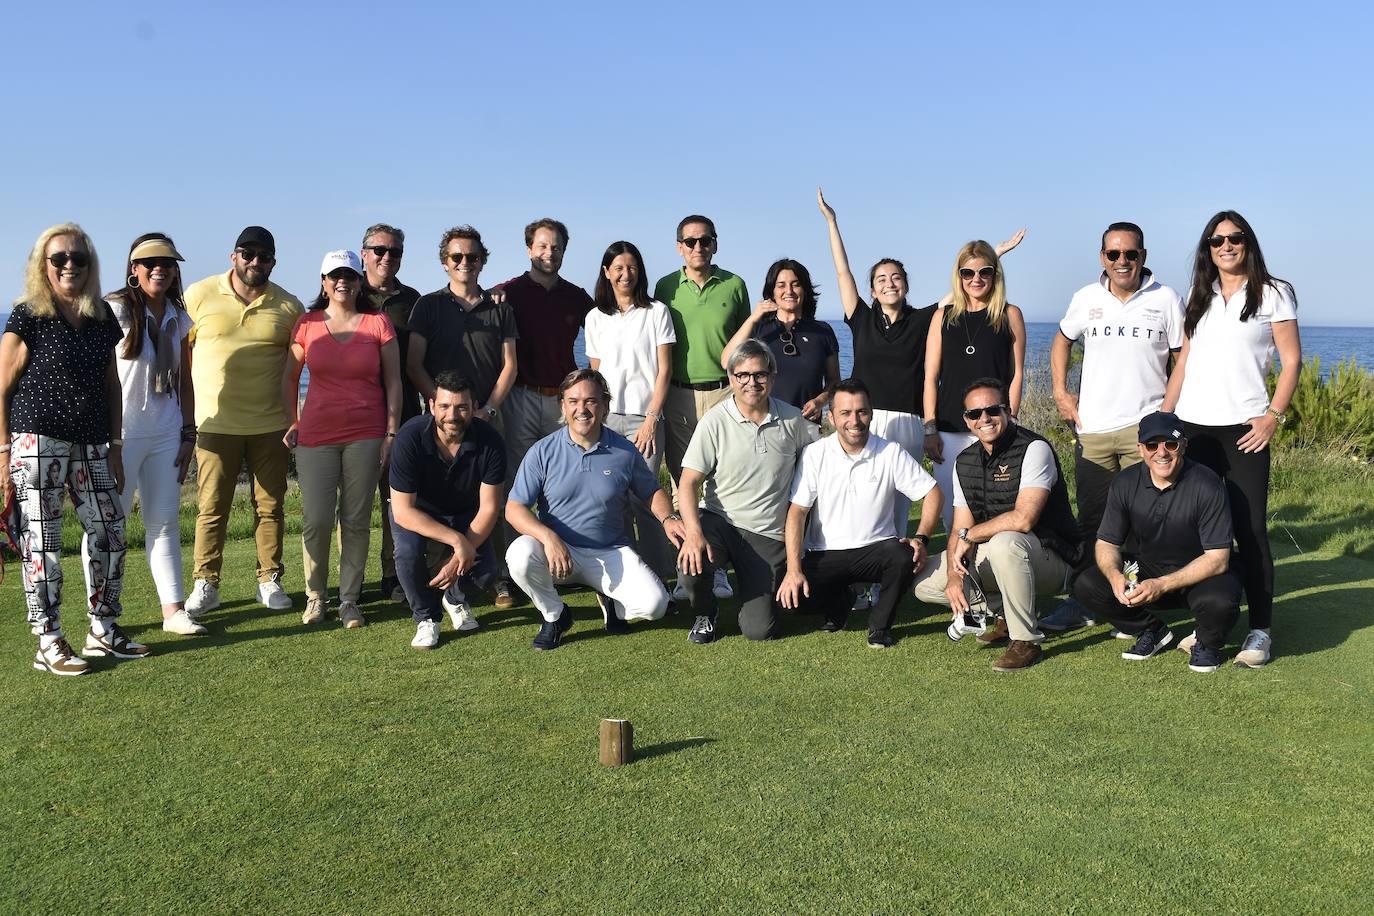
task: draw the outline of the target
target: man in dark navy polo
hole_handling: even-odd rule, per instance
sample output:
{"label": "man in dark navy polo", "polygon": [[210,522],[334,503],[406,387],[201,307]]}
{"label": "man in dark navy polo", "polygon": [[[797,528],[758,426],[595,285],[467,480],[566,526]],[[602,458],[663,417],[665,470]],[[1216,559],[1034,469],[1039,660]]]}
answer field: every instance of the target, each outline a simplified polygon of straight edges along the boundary
{"label": "man in dark navy polo", "polygon": [[[1148,659],[1173,642],[1173,634],[1154,609],[1169,606],[1187,606],[1196,619],[1196,632],[1184,641],[1190,652],[1190,670],[1208,673],[1219,668],[1227,634],[1238,618],[1241,582],[1229,565],[1233,533],[1230,511],[1223,482],[1205,466],[1185,459],[1187,444],[1182,424],[1173,413],[1155,412],[1139,421],[1138,447],[1142,462],[1119,472],[1109,491],[1095,549],[1096,566],[1085,571],[1074,585],[1074,596],[1088,610],[1105,616],[1121,631],[1138,638],[1122,658],[1134,661]],[[1121,546],[1131,534],[1139,541],[1138,568],[1124,570]]]}
{"label": "man in dark navy polo", "polygon": [[[472,417],[476,403],[472,382],[451,370],[440,371],[434,378],[434,394],[429,400],[429,413],[406,422],[399,431],[390,458],[391,513],[397,574],[418,628],[411,645],[419,650],[436,647],[443,610],[447,610],[456,629],[465,631],[478,628],[464,588],[483,589],[497,570],[496,556],[489,539],[500,517],[505,473],[504,444],[499,434],[484,420]],[[431,571],[430,546],[448,552],[435,572]]]}
{"label": "man in dark navy polo", "polygon": [[611,399],[605,378],[595,370],[579,369],[569,374],[560,385],[560,401],[566,425],[534,443],[521,463],[506,505],[506,520],[519,534],[507,550],[509,572],[543,616],[543,624],[532,646],[542,651],[557,649],[574,618],[557,591],[557,585],[575,582],[589,586],[598,592],[607,632],[625,632],[628,620],[661,618],[669,602],[663,584],[631,546],[625,520],[631,494],[648,504],[672,542],[682,544],[683,525],[658,481],[629,439],[603,426]]}

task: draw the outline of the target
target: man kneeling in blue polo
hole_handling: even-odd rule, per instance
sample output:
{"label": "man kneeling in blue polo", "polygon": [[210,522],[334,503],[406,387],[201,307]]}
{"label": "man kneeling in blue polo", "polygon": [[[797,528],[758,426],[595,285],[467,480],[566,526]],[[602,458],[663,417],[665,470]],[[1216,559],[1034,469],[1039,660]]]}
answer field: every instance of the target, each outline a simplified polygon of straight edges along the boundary
{"label": "man kneeling in blue polo", "polygon": [[[467,631],[478,627],[463,587],[484,589],[496,571],[496,556],[488,539],[498,522],[506,464],[504,444],[499,434],[483,420],[473,418],[474,399],[472,382],[450,369],[435,376],[435,395],[429,399],[429,415],[412,418],[400,428],[390,458],[391,515],[397,576],[409,603],[418,628],[411,647],[428,650],[436,647],[443,609],[447,610],[456,629]],[[433,543],[452,551],[432,575],[428,548]]]}
{"label": "man kneeling in blue polo", "polygon": [[624,632],[628,620],[662,618],[669,599],[661,581],[631,547],[624,522],[631,494],[646,502],[672,542],[680,545],[683,534],[680,518],[672,513],[671,501],[630,440],[602,426],[611,401],[607,383],[598,371],[583,368],[567,375],[560,387],[560,404],[566,425],[535,443],[522,460],[506,503],[506,520],[520,535],[508,548],[506,558],[510,574],[545,619],[532,645],[539,650],[557,649],[574,619],[555,586],[576,581],[598,591],[607,632]]}

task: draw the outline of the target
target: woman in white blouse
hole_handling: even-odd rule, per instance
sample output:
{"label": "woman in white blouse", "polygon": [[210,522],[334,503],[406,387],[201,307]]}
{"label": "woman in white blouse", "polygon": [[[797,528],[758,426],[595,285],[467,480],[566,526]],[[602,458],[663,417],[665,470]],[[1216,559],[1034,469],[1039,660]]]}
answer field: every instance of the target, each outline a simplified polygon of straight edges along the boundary
{"label": "woman in white blouse", "polygon": [[[585,318],[585,349],[591,368],[602,373],[609,387],[611,400],[605,426],[631,439],[654,474],[658,473],[665,447],[663,408],[669,389],[675,331],[666,305],[649,298],[645,268],[639,249],[627,240],[612,243],[604,253],[593,297],[596,306]],[[672,575],[674,567],[673,553],[659,523],[645,505],[635,503],[634,519],[639,532],[635,540],[636,551],[662,579]]]}
{"label": "woman in white blouse", "polygon": [[131,516],[134,493],[139,493],[148,562],[161,605],[164,631],[184,635],[203,635],[207,631],[185,611],[179,519],[181,485],[187,474],[195,442],[194,409],[188,354],[188,337],[192,323],[184,307],[178,262],[184,261],[168,235],[150,232],[135,239],[128,254],[124,287],[105,296],[126,336],[115,350],[123,400],[123,458],[127,484],[122,495],[124,513]]}
{"label": "woman in white blouse", "polygon": [[[1269,444],[1282,422],[1297,384],[1302,358],[1293,286],[1269,273],[1252,226],[1238,213],[1227,210],[1210,218],[1197,246],[1186,310],[1184,343],[1166,393],[1163,410],[1173,410],[1184,423],[1190,457],[1220,474],[1226,482],[1248,607],[1249,632],[1236,659],[1237,666],[1260,667],[1270,659],[1274,569],[1267,532],[1267,500],[1271,458]],[[1271,400],[1266,387],[1266,375],[1276,350],[1282,364]],[[1192,636],[1179,645],[1186,651],[1191,649]]]}

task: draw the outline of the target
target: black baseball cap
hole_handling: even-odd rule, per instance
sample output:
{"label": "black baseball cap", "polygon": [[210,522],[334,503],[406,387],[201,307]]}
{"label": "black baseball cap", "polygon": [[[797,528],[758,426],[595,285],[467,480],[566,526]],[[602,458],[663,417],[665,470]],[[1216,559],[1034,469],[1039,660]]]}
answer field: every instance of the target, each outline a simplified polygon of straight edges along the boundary
{"label": "black baseball cap", "polygon": [[235,244],[235,249],[249,247],[275,252],[275,241],[271,232],[260,226],[249,226],[240,233]]}
{"label": "black baseball cap", "polygon": [[1181,422],[1175,413],[1170,412],[1158,411],[1144,417],[1139,423],[1138,436],[1138,442],[1144,443],[1154,439],[1181,440],[1186,438],[1183,431]]}

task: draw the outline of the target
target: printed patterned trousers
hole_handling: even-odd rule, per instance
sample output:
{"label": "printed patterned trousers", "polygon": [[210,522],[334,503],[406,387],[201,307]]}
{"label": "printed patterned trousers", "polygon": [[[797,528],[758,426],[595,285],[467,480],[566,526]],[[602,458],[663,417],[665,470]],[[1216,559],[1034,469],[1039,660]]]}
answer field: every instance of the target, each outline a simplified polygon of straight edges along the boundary
{"label": "printed patterned trousers", "polygon": [[121,614],[120,597],[125,560],[125,517],[115,482],[107,466],[108,445],[78,444],[31,433],[13,433],[11,438],[10,471],[16,489],[15,502],[18,518],[17,539],[20,550],[28,621],[35,635],[59,630],[62,586],[61,537],[64,492],[69,494],[90,546],[86,566],[90,616],[112,618]]}

